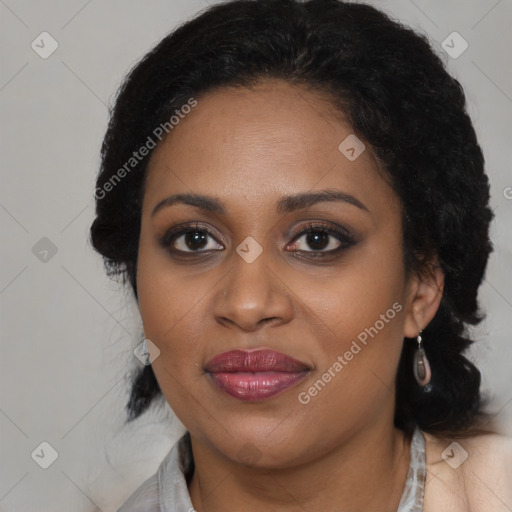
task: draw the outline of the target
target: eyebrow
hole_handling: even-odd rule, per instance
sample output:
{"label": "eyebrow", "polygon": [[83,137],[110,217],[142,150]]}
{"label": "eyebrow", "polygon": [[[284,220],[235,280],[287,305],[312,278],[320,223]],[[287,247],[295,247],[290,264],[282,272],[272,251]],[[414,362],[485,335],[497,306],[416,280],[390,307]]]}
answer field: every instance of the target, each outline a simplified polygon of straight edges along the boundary
{"label": "eyebrow", "polygon": [[[344,202],[369,212],[368,208],[360,201],[350,194],[338,190],[328,189],[318,191],[301,193],[282,197],[276,204],[276,209],[277,213],[282,214],[289,213],[298,210],[305,209],[319,202]],[[174,204],[180,203],[190,205],[206,211],[225,215],[226,211],[220,200],[214,197],[197,194],[174,194],[160,201],[154,208],[151,214],[152,218],[159,211]]]}

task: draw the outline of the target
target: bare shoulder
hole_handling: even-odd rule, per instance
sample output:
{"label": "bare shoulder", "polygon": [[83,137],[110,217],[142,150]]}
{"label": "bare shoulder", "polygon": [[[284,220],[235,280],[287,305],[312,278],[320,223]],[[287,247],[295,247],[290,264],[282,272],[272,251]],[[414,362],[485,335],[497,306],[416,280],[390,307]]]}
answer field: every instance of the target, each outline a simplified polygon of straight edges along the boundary
{"label": "bare shoulder", "polygon": [[486,434],[463,439],[440,439],[423,432],[426,443],[426,459],[427,471],[425,489],[425,512],[442,509],[457,512],[501,512],[512,510],[512,437],[498,434]]}

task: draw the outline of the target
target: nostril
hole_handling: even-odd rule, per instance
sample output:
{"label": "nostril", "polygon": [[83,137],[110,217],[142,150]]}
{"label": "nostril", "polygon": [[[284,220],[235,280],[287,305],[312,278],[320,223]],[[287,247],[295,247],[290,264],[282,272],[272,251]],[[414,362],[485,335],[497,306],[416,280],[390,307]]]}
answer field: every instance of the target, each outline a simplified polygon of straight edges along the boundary
{"label": "nostril", "polygon": [[258,324],[269,323],[277,321],[279,321],[281,320],[277,317],[268,317],[270,318],[265,318],[258,321]]}

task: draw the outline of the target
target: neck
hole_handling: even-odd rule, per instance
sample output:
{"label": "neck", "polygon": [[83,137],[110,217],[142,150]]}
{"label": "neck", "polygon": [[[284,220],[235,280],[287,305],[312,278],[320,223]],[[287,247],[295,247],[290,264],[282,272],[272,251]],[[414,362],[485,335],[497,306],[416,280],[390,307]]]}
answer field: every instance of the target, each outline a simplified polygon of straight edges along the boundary
{"label": "neck", "polygon": [[264,510],[285,512],[311,510],[354,512],[362,510],[379,510],[385,512],[396,512],[403,490],[409,465],[410,447],[402,431],[391,426],[386,428],[378,424],[363,430],[336,446],[326,454],[301,465],[283,469],[267,468],[249,468],[229,459],[223,457],[192,436],[191,440],[196,470],[188,487],[195,508],[200,512],[218,512],[228,510],[243,510],[247,512]]}

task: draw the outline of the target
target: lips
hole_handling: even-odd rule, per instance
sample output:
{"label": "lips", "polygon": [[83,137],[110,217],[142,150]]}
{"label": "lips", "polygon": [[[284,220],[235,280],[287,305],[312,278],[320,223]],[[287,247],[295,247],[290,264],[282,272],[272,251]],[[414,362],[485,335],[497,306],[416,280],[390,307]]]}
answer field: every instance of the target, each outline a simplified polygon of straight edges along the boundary
{"label": "lips", "polygon": [[217,388],[235,398],[246,401],[261,401],[272,397],[294,386],[306,376],[310,369],[307,365],[289,356],[273,350],[262,349],[255,351],[234,350],[220,354],[212,359],[206,364],[205,369],[211,377]]}

